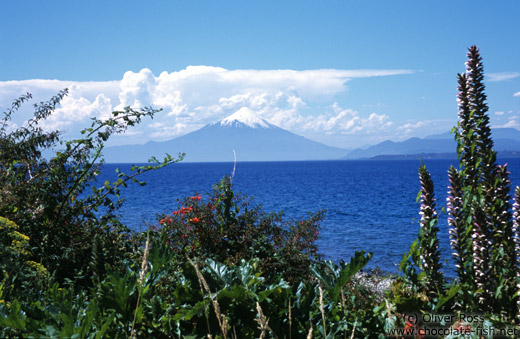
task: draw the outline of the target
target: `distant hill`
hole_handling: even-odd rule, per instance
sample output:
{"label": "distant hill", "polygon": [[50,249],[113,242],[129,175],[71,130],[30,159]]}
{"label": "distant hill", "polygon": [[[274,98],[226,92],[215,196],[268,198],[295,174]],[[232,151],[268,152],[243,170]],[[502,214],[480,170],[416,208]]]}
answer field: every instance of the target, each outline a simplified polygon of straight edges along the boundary
{"label": "distant hill", "polygon": [[162,142],[149,142],[143,145],[132,145],[108,147],[104,150],[105,161],[113,163],[133,163],[146,162],[152,154],[159,158],[166,153],[176,155],[180,152],[186,153],[185,162],[218,162],[233,161],[233,150],[236,150],[238,161],[279,161],[302,160],[329,160],[342,158],[349,152],[343,149],[331,147],[308,139],[275,126],[257,116],[247,108],[243,108],[217,123],[208,125],[198,130],[177,138]]}
{"label": "distant hill", "polygon": [[[424,138],[411,138],[401,142],[385,141],[365,149],[357,149],[350,152],[344,159],[366,159],[370,158],[385,159],[410,158],[422,155],[422,158],[454,158],[456,155],[456,144],[451,133],[447,132],[445,133],[428,136]],[[498,156],[507,156],[516,157],[520,152],[520,131],[512,128],[496,128],[492,130],[492,135],[494,142],[494,149],[499,152]]]}

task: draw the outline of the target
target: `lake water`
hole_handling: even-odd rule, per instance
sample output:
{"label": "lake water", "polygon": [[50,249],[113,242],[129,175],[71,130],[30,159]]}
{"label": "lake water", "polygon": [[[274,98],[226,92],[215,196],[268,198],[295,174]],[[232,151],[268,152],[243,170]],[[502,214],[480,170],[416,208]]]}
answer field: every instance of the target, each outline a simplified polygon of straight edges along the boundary
{"label": "lake water", "polygon": [[[253,203],[261,205],[266,212],[277,212],[283,210],[287,218],[300,218],[322,209],[326,210],[325,217],[322,223],[321,238],[318,243],[320,251],[327,259],[347,261],[355,251],[363,250],[374,252],[369,268],[378,267],[386,271],[395,272],[403,254],[417,236],[420,204],[415,199],[420,188],[417,171],[420,164],[420,160],[404,160],[396,161],[382,160],[375,161],[253,162],[237,163],[233,182],[236,191],[254,197]],[[159,170],[147,173],[140,178],[147,182],[147,186],[131,185],[121,192],[126,201],[121,210],[122,220],[131,228],[137,230],[147,229],[144,223],[157,223],[156,214],[170,213],[179,208],[177,200],[192,195],[196,192],[205,194],[226,174],[230,175],[233,170],[233,163],[178,163]],[[447,171],[451,164],[456,165],[455,160],[424,160],[434,180],[438,204],[441,250],[445,260],[451,259],[446,215],[439,209],[445,205],[448,180]],[[508,163],[513,185],[520,185],[520,159],[501,159],[500,163]],[[115,178],[114,169],[119,168],[129,174],[130,164],[105,164],[101,179]]]}

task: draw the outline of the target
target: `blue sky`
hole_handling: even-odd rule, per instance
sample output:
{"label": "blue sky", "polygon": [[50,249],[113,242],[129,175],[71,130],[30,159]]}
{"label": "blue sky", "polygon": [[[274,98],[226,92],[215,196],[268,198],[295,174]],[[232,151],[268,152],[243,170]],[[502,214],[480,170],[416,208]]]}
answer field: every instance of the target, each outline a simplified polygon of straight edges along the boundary
{"label": "blue sky", "polygon": [[[485,67],[492,125],[520,128],[520,53],[518,17],[520,2],[511,0],[498,2],[484,1],[186,1],[4,1],[0,3],[0,108],[3,112],[16,97],[27,91],[32,92],[37,100],[46,100],[60,88],[69,87],[71,92],[47,127],[63,129],[73,134],[94,115],[102,116],[125,105],[148,105],[165,108],[157,117],[113,141],[119,144],[164,140],[185,134],[247,107],[271,123],[329,145],[352,148],[389,139],[394,140],[445,132],[456,123],[456,73],[464,71],[466,47],[476,44],[480,47]],[[22,112],[12,123],[20,126],[30,112]]]}

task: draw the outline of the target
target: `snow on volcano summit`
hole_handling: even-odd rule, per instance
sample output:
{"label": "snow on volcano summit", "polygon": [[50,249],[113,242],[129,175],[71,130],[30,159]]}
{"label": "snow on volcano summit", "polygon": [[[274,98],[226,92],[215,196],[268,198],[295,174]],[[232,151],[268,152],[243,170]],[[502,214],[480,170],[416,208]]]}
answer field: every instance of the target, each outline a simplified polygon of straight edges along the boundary
{"label": "snow on volcano summit", "polygon": [[223,119],[220,123],[221,126],[231,127],[234,126],[238,126],[242,124],[252,128],[268,128],[272,126],[257,115],[250,109],[247,107],[241,107],[238,111],[231,115]]}

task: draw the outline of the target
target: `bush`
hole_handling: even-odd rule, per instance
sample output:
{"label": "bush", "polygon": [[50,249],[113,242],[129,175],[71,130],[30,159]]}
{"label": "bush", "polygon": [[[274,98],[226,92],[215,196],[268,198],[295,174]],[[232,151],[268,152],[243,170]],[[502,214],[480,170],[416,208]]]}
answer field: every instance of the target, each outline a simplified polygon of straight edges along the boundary
{"label": "bush", "polygon": [[178,256],[180,260],[184,260],[184,256],[202,258],[210,258],[216,261],[233,265],[252,258],[258,259],[262,270],[271,276],[282,275],[290,282],[298,281],[308,276],[310,263],[319,259],[316,242],[319,237],[319,224],[323,216],[323,211],[317,213],[304,220],[283,222],[283,213],[267,214],[258,206],[250,207],[250,199],[235,195],[230,178],[226,176],[213,188],[213,192],[204,200],[200,194],[184,199],[182,206],[171,214],[163,216],[159,222],[161,226],[157,230],[161,237]]}
{"label": "bush", "polygon": [[[104,120],[94,118],[90,127],[84,129],[80,139],[62,140],[62,134],[58,131],[45,132],[41,126],[43,122],[52,115],[61,99],[68,93],[64,90],[47,102],[34,104],[34,116],[24,126],[11,130],[9,121],[23,103],[31,98],[30,93],[17,99],[8,111],[4,112],[0,122],[0,215],[11,220],[19,226],[21,233],[27,236],[31,250],[30,260],[43,264],[57,281],[63,282],[68,279],[79,280],[88,285],[92,274],[91,262],[94,239],[96,235],[101,238],[102,246],[108,249],[106,254],[107,264],[115,265],[131,252],[129,248],[133,246],[130,231],[117,220],[116,213],[121,203],[118,199],[120,187],[126,186],[129,181],[138,182],[135,177],[143,172],[162,167],[177,161],[168,155],[160,164],[155,158],[150,159],[155,165],[133,167],[131,175],[119,173],[119,179],[113,183],[107,182],[99,188],[93,186],[90,195],[87,190],[96,183],[96,178],[100,173],[104,143],[115,133],[122,133],[129,127],[138,123],[145,117],[152,117],[157,111],[150,108],[145,108],[137,111],[127,107],[124,111],[113,112],[111,118]],[[96,213],[101,206],[105,208],[104,213]],[[49,160],[44,157],[45,153],[51,154]]]}
{"label": "bush", "polygon": [[42,289],[46,288],[49,281],[49,272],[42,264],[33,260],[30,245],[30,238],[24,234],[20,233],[18,225],[6,218],[0,217],[0,274],[2,287],[0,290],[0,302],[6,303],[12,301],[23,294],[23,298],[37,298],[41,293]]}

